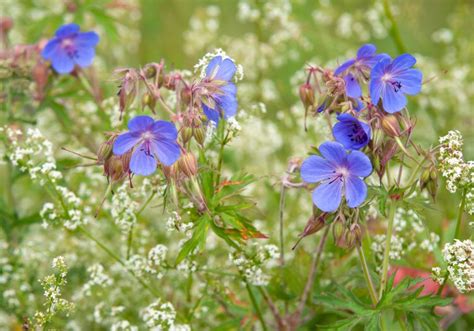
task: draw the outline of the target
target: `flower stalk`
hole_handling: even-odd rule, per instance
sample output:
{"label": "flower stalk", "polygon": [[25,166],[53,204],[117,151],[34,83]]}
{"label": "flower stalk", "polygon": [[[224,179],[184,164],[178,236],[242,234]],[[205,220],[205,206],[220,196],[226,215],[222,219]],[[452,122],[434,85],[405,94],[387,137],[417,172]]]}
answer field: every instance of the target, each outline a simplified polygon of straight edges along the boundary
{"label": "flower stalk", "polygon": [[385,242],[385,249],[384,253],[383,266],[381,280],[379,294],[379,299],[381,298],[386,286],[388,278],[388,269],[390,256],[391,242],[393,231],[394,216],[396,209],[396,204],[393,200],[390,206],[388,221],[388,225]]}

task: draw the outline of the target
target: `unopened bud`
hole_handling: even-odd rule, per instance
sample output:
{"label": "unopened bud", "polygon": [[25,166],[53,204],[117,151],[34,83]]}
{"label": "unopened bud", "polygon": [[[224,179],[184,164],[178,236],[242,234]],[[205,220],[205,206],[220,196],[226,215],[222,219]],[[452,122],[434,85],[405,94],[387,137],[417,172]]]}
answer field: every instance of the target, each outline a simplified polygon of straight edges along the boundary
{"label": "unopened bud", "polygon": [[205,138],[205,133],[204,128],[200,127],[196,127],[198,128],[193,128],[193,135],[196,140],[201,146],[204,144]]}
{"label": "unopened bud", "polygon": [[122,155],[112,155],[106,159],[105,158],[104,165],[104,173],[111,182],[117,182],[125,178],[129,173],[129,165],[131,157],[131,151]]}
{"label": "unopened bud", "polygon": [[190,152],[185,152],[187,153],[183,153],[178,161],[178,166],[181,171],[188,177],[193,177],[197,174],[198,170],[197,160],[196,159],[194,155]]}
{"label": "unopened bud", "polygon": [[155,110],[156,102],[156,98],[152,96],[149,92],[145,92],[142,96],[142,101],[141,99],[142,105],[142,109],[145,109],[143,108],[148,107],[153,113]]}
{"label": "unopened bud", "polygon": [[397,117],[394,115],[384,115],[381,121],[381,126],[385,133],[390,136],[392,137],[396,137],[400,136],[401,132],[399,123]]}
{"label": "unopened bud", "polygon": [[192,138],[193,134],[193,129],[190,127],[182,127],[180,131],[180,136],[183,143],[185,144]]}
{"label": "unopened bud", "polygon": [[184,104],[189,104],[191,100],[192,92],[190,87],[186,87],[182,89],[180,94],[181,100]]}
{"label": "unopened bud", "polygon": [[340,218],[337,218],[333,223],[332,227],[332,231],[335,243],[339,246],[342,247],[344,242],[344,234],[345,226],[343,222]]}
{"label": "unopened bud", "polygon": [[300,98],[305,108],[309,108],[315,104],[315,96],[314,91],[312,87],[309,83],[304,83],[306,84],[302,84],[299,88],[299,92]]}
{"label": "unopened bud", "polygon": [[99,163],[102,163],[106,161],[111,155],[112,157],[113,144],[116,138],[116,135],[113,135],[111,138],[101,144],[100,144],[99,148],[97,152],[97,158]]}
{"label": "unopened bud", "polygon": [[316,233],[320,230],[325,226],[325,219],[327,214],[325,213],[324,213],[319,216],[313,215],[309,218],[305,227],[302,233],[299,234],[299,238],[300,237],[292,249],[295,249],[299,242],[304,238],[312,234]]}
{"label": "unopened bud", "polygon": [[361,243],[362,233],[360,226],[357,224],[352,224],[350,230],[345,233],[345,243],[347,248],[352,248],[356,246],[360,246]]}
{"label": "unopened bud", "polygon": [[438,190],[438,174],[436,169],[437,168],[433,166],[423,170],[422,174],[421,174],[419,182],[420,182],[420,188],[421,190],[426,189],[431,196],[433,200],[435,200]]}

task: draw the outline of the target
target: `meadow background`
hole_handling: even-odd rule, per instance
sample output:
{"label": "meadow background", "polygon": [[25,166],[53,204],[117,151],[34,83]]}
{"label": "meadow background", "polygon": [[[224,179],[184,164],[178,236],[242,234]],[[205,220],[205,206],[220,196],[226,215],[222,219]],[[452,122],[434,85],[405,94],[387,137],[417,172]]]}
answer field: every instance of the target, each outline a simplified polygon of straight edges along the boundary
{"label": "meadow background", "polygon": [[[364,43],[375,43],[378,51],[395,55],[408,52],[416,56],[419,68],[430,82],[424,85],[421,94],[409,99],[410,114],[417,118],[416,141],[426,147],[437,144],[439,138],[454,128],[464,135],[464,160],[474,159],[474,72],[472,68],[474,56],[474,3],[467,0],[399,0],[390,2],[397,30],[393,30],[383,1],[365,1],[245,0],[241,1],[83,0],[58,1],[38,0],[0,0],[0,15],[14,20],[9,36],[10,44],[30,44],[51,36],[60,25],[71,22],[79,23],[84,31],[95,30],[101,37],[93,67],[96,81],[103,91],[98,104],[70,77],[60,78],[58,97],[66,99],[61,110],[53,103],[24,102],[13,116],[3,105],[0,114],[0,125],[36,126],[53,144],[54,156],[68,186],[88,206],[90,222],[86,226],[118,254],[125,254],[127,235],[121,230],[119,206],[131,201],[140,206],[148,195],[146,188],[151,183],[137,184],[134,193],[124,193],[123,201],[106,200],[103,216],[94,219],[91,212],[100,200],[107,184],[101,167],[69,169],[82,161],[60,149],[64,147],[91,155],[103,139],[103,133],[119,123],[113,70],[118,67],[137,67],[164,59],[169,67],[192,70],[202,55],[221,47],[244,68],[244,78],[238,86],[240,133],[224,154],[225,172],[231,174],[243,170],[258,176],[249,193],[257,203],[261,213],[255,216],[254,225],[270,238],[258,240],[278,246],[278,224],[280,180],[293,156],[304,157],[311,146],[320,144],[329,135],[322,118],[310,118],[308,133],[303,130],[303,109],[298,97],[298,86],[305,80],[304,67],[309,63],[333,68],[350,56]],[[134,326],[146,330],[140,311],[153,301],[153,297],[130,278],[120,267],[83,235],[58,227],[43,228],[40,212],[44,204],[50,201],[42,186],[3,161],[0,165],[0,219],[0,329],[20,330],[25,318],[44,308],[43,291],[39,280],[51,273],[51,263],[56,256],[63,256],[69,268],[67,282],[61,295],[77,305],[70,316],[58,315],[49,323],[56,329],[96,330]],[[229,250],[218,238],[209,238],[206,250],[180,269],[158,271],[163,277],[149,277],[163,300],[173,302],[179,323],[191,325],[192,329],[251,329],[260,327],[253,316],[244,287],[232,274],[236,270],[228,260]],[[399,256],[390,263],[426,271],[441,263],[441,248],[452,236],[460,195],[448,193],[441,182],[436,202],[418,213],[423,227],[436,240],[424,247],[423,238],[412,238],[409,226],[396,234],[401,240]],[[318,235],[304,239],[296,251],[290,251],[311,212],[311,197],[307,192],[288,190],[285,212],[285,249],[291,264],[284,291],[280,291],[280,281],[271,265],[263,270],[271,279],[270,288],[282,301],[291,300],[304,284],[311,253],[317,244]],[[133,250],[138,264],[151,248],[159,243],[167,246],[170,262],[175,257],[179,241],[186,235],[169,229],[167,222],[171,216],[163,212],[157,201],[137,217]],[[360,272],[353,251],[337,248],[331,240],[323,257],[314,293],[360,282]],[[315,324],[328,324],[338,316],[315,302],[310,308],[317,313],[304,325],[309,331]],[[451,330],[472,330],[474,318],[466,314],[451,325]],[[364,243],[374,267],[377,262],[372,239]],[[228,270],[230,275],[195,272],[203,265],[218,271]],[[462,237],[469,238],[473,231],[466,216]],[[19,94],[26,100],[32,100],[27,83]],[[369,224],[374,234],[385,232],[375,221]],[[107,121],[98,116],[100,106],[107,115]],[[418,246],[408,251],[408,242],[415,242]],[[3,156],[8,153],[8,146],[0,148]],[[132,113],[140,113],[138,105]]]}

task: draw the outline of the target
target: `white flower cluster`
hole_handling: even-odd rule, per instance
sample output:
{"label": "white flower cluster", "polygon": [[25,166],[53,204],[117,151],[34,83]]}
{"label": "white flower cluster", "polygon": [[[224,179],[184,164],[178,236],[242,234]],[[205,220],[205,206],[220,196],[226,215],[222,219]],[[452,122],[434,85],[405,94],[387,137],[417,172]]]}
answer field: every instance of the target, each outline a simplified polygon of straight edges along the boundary
{"label": "white flower cluster", "polygon": [[265,274],[263,270],[263,266],[270,267],[275,264],[277,257],[278,259],[279,253],[278,248],[274,245],[265,245],[263,246],[258,246],[256,254],[250,258],[243,252],[235,251],[229,254],[229,259],[232,264],[236,266],[241,274],[247,282],[255,286],[264,286],[268,285],[270,279],[269,275]]}
{"label": "white flower cluster", "polygon": [[138,331],[138,327],[130,324],[130,322],[126,320],[122,320],[116,322],[111,325],[111,331]]}
{"label": "white flower cluster", "polygon": [[134,225],[136,222],[136,211],[138,207],[137,203],[133,200],[129,194],[128,185],[127,181],[119,187],[115,193],[112,198],[111,214],[115,222],[123,233],[127,234],[133,224]]}
{"label": "white flower cluster", "polygon": [[113,284],[113,280],[104,272],[104,268],[101,264],[97,263],[89,267],[87,271],[90,275],[90,279],[83,285],[82,291],[85,296],[91,296],[94,291],[99,288],[103,288],[111,286]]}
{"label": "white flower cluster", "polygon": [[148,328],[152,330],[159,331],[163,330],[176,331],[191,331],[190,327],[187,325],[179,324],[175,324],[176,316],[176,312],[173,306],[170,302],[161,303],[159,299],[142,310],[141,315],[143,320]]}
{"label": "white flower cluster", "polygon": [[61,288],[65,286],[67,283],[66,277],[68,268],[63,257],[60,256],[53,259],[52,263],[52,267],[55,271],[54,274],[49,275],[40,281],[43,287],[46,300],[44,304],[46,308],[45,312],[37,311],[34,316],[35,320],[39,327],[41,327],[53,318],[52,317],[61,312],[66,314],[68,316],[75,308],[74,304],[62,298]]}
{"label": "white flower cluster", "polygon": [[474,243],[470,240],[466,240],[462,241],[455,239],[453,243],[447,243],[443,250],[444,259],[447,264],[447,269],[450,279],[461,293],[466,293],[472,291],[474,288]]}
{"label": "white flower cluster", "polygon": [[466,190],[466,204],[465,209],[470,215],[474,214],[474,161],[464,161],[462,150],[463,144],[463,139],[459,131],[455,130],[451,130],[446,136],[440,137],[439,141],[441,145],[439,153],[439,169],[442,175],[446,180],[447,190],[454,194],[458,190]]}
{"label": "white flower cluster", "polygon": [[62,178],[62,174],[56,170],[56,165],[53,153],[52,143],[43,136],[37,128],[28,128],[24,134],[21,130],[6,127],[4,130],[10,143],[8,147],[9,151],[8,157],[13,165],[17,167],[23,172],[27,172],[33,180],[37,180],[41,185],[45,185],[48,180],[53,183]]}
{"label": "white flower cluster", "polygon": [[79,226],[86,224],[90,221],[90,214],[91,210],[89,206],[82,207],[82,201],[71,191],[67,187],[57,185],[55,189],[59,192],[62,203],[66,206],[67,210],[65,210],[65,219],[63,224],[67,229],[71,230],[75,230]]}
{"label": "white flower cluster", "polygon": [[227,119],[227,120],[229,135],[229,139],[232,139],[238,136],[242,128],[239,123],[235,117],[231,117]]}
{"label": "white flower cluster", "polygon": [[195,223],[191,222],[184,222],[182,218],[178,212],[174,211],[172,211],[169,216],[166,223],[166,230],[169,232],[178,231],[184,233],[187,237],[192,235],[191,231]]}
{"label": "white flower cluster", "polygon": [[152,275],[158,279],[162,279],[163,274],[159,269],[166,267],[166,256],[168,249],[165,245],[158,244],[149,251],[147,258],[136,254],[131,256],[126,262],[127,268],[137,275],[140,276],[148,275]]}

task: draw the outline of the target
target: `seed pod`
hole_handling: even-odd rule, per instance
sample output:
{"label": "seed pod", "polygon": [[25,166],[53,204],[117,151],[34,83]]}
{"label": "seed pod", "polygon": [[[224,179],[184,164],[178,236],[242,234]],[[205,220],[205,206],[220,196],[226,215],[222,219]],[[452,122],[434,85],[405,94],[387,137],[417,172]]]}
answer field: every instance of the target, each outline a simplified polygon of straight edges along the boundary
{"label": "seed pod", "polygon": [[316,233],[320,230],[325,226],[325,219],[327,215],[328,214],[324,213],[319,216],[314,215],[314,214],[310,216],[304,229],[302,233],[299,234],[299,238],[295,245],[294,245],[292,249],[295,249],[296,247],[302,239],[312,234]]}
{"label": "seed pod", "polygon": [[197,161],[194,155],[190,152],[185,152],[187,153],[183,153],[178,161],[178,166],[181,171],[188,177],[193,177],[197,174],[198,170],[198,168]]}
{"label": "seed pod", "polygon": [[145,92],[142,96],[142,100],[141,101],[142,105],[142,109],[145,109],[143,108],[147,107],[153,112],[155,112],[156,100],[156,98],[152,96],[149,92]]}
{"label": "seed pod", "polygon": [[118,135],[113,134],[109,139],[101,144],[97,152],[97,158],[99,163],[102,163],[109,159],[112,154],[113,148],[113,144],[117,136]]}
{"label": "seed pod", "polygon": [[345,226],[343,222],[340,218],[337,218],[333,223],[332,227],[332,231],[335,243],[340,247],[342,247],[344,242],[344,236]]}
{"label": "seed pod", "polygon": [[180,131],[180,136],[183,143],[185,144],[192,138],[193,134],[193,129],[190,127],[182,127]]}
{"label": "seed pod", "polygon": [[205,139],[205,135],[204,128],[200,127],[195,127],[197,128],[193,128],[193,135],[197,142],[202,146],[204,143]]}
{"label": "seed pod", "polygon": [[361,243],[362,233],[360,226],[357,224],[352,224],[350,230],[346,231],[345,236],[345,243],[347,248],[352,248],[356,246],[360,246]]}
{"label": "seed pod", "polygon": [[300,98],[305,108],[309,108],[315,104],[315,96],[314,91],[312,87],[309,83],[304,83],[306,84],[302,84],[299,88],[299,92]]}
{"label": "seed pod", "polygon": [[381,126],[385,133],[391,137],[396,137],[400,136],[401,132],[400,127],[398,120],[396,116],[391,114],[389,115],[384,115],[381,121]]}

